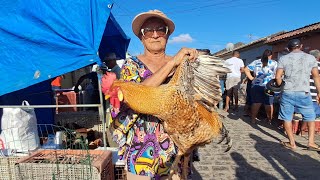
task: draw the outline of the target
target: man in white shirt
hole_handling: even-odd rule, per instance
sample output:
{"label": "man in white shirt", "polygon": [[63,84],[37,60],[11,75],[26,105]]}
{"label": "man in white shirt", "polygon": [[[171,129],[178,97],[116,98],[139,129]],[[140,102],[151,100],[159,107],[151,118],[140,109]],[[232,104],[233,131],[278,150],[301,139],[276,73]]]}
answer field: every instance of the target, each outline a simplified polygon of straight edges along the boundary
{"label": "man in white shirt", "polygon": [[232,72],[227,74],[226,84],[226,88],[227,92],[226,99],[225,111],[228,111],[229,109],[230,97],[233,95],[235,102],[234,100],[235,105],[235,109],[237,112],[238,108],[238,90],[240,86],[241,80],[241,72],[243,72],[244,66],[243,60],[238,57],[240,57],[240,53],[238,51],[234,51],[233,53],[233,57],[226,60],[226,64],[230,64],[229,65],[228,67],[231,71]]}

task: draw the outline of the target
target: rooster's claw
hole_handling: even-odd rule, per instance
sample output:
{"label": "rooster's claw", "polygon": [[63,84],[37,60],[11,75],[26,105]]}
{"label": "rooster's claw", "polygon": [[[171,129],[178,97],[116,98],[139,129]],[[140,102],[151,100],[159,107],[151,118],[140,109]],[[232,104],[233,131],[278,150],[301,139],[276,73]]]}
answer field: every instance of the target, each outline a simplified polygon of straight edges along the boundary
{"label": "rooster's claw", "polygon": [[227,149],[224,151],[227,152],[232,148],[232,140],[230,136],[229,135],[229,131],[227,130],[226,129],[224,125],[222,125],[221,133],[223,137],[222,138],[218,143],[218,144],[222,143],[226,138],[226,143],[224,144],[228,145]]}

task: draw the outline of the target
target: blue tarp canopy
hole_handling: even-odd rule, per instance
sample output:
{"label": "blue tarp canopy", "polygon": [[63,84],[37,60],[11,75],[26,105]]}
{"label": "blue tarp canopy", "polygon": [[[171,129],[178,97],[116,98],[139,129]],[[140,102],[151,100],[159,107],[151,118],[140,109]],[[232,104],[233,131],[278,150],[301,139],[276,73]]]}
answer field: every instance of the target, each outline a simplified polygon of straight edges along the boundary
{"label": "blue tarp canopy", "polygon": [[111,13],[112,3],[108,0],[56,0],[52,1],[36,0],[0,0],[0,79],[1,85],[0,92],[0,96],[47,80],[57,76],[86,66],[95,63],[101,63],[99,56],[102,58],[107,52],[115,52],[119,58],[124,58],[130,40],[125,34]]}
{"label": "blue tarp canopy", "polygon": [[99,50],[99,55],[102,60],[103,60],[106,54],[112,52],[116,53],[117,57],[124,59],[129,45],[130,40],[123,31],[112,14],[111,12],[107,22],[100,45]]}

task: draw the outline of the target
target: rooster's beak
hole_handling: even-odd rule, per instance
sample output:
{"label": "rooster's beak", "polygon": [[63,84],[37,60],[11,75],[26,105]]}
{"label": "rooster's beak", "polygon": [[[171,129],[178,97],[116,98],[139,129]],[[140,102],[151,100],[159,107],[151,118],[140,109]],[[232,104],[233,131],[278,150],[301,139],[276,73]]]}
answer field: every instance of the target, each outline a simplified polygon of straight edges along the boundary
{"label": "rooster's beak", "polygon": [[118,88],[118,93],[117,93],[119,101],[123,101],[123,94],[121,90],[119,89]]}
{"label": "rooster's beak", "polygon": [[105,94],[105,100],[108,100],[110,97],[111,96],[107,94],[106,96]]}

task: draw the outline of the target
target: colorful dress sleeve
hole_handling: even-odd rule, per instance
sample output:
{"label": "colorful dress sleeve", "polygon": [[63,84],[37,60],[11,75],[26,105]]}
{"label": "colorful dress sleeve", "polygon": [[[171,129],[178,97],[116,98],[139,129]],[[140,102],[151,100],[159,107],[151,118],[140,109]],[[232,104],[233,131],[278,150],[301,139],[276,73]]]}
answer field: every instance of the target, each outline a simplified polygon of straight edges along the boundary
{"label": "colorful dress sleeve", "polygon": [[[126,149],[128,144],[132,139],[132,132],[128,132],[133,129],[131,129],[131,128],[137,119],[138,115],[133,111],[126,105],[122,102],[121,106],[119,114],[118,114],[116,119],[113,123],[113,128],[115,129],[113,132],[113,140],[118,143],[119,147],[119,150],[118,155],[119,155],[121,159],[126,152]],[[141,82],[141,77],[139,76],[138,65],[135,61],[131,59],[127,59],[124,63],[121,70],[120,75],[120,80],[136,82],[138,83]],[[113,108],[112,106],[111,109]]]}

